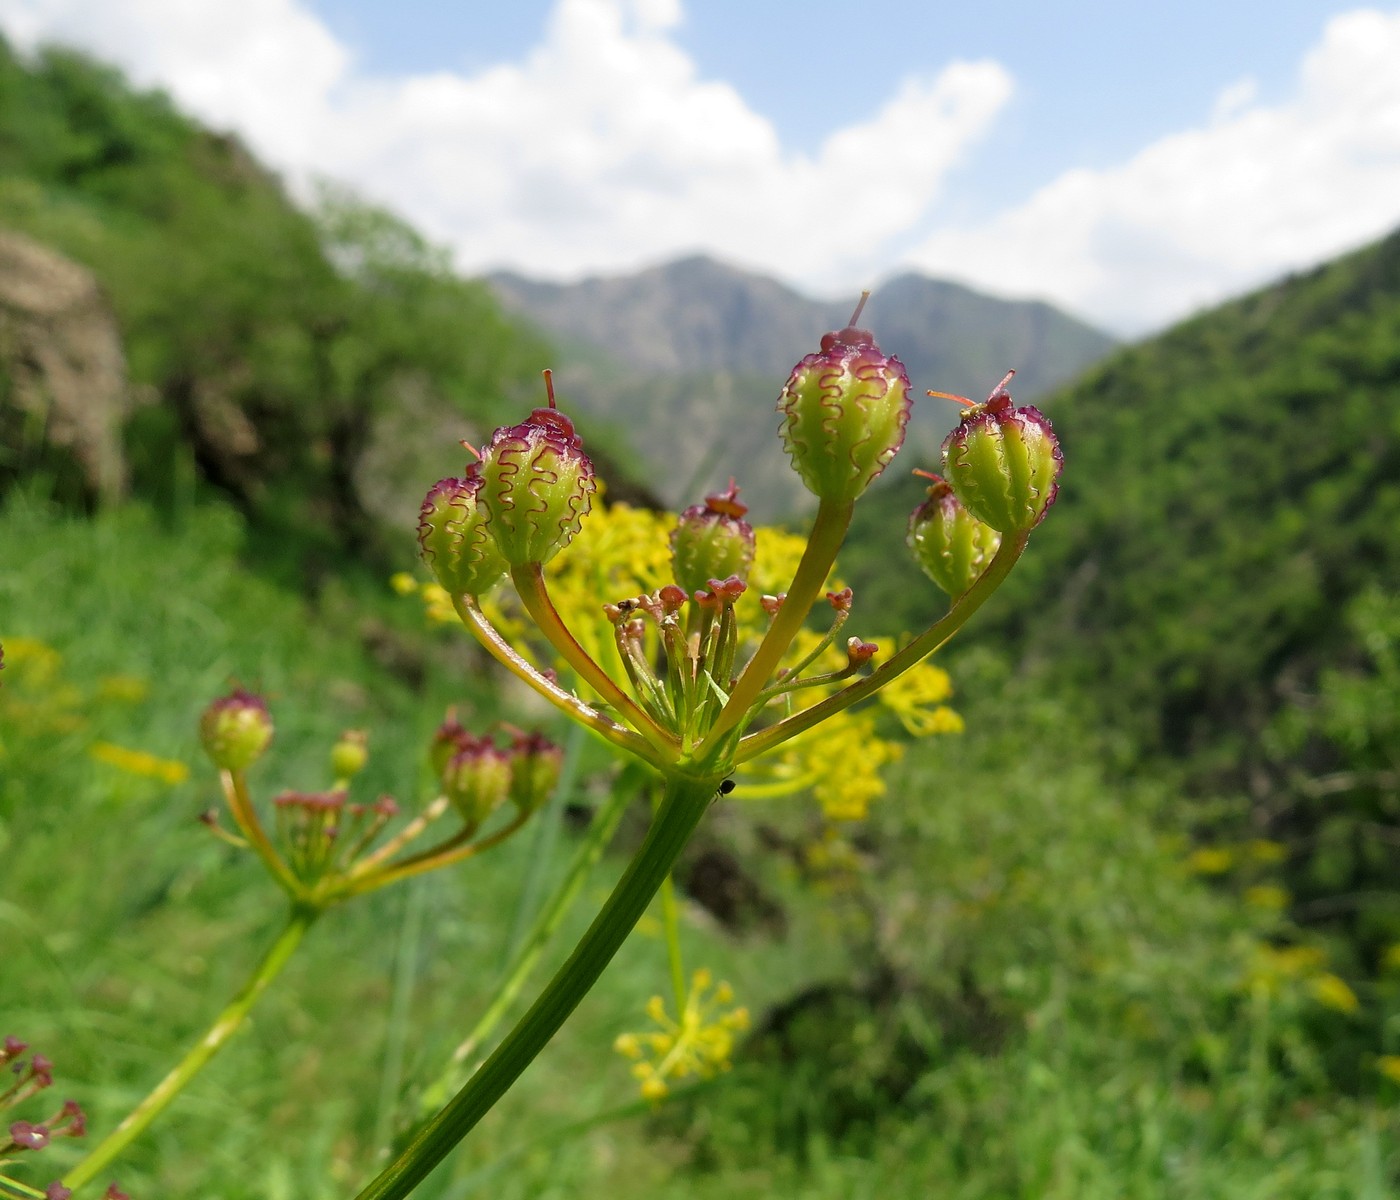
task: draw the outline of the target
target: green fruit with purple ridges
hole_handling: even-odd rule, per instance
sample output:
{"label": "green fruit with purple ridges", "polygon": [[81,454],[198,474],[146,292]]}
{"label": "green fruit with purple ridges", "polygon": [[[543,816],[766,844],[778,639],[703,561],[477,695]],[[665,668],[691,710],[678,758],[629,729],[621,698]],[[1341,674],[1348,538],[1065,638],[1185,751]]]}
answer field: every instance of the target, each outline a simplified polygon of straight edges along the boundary
{"label": "green fruit with purple ridges", "polygon": [[911,515],[908,528],[907,543],[920,567],[942,590],[955,599],[968,590],[982,574],[1000,546],[1001,534],[972,515],[958,499],[950,484],[935,477],[926,499]]}
{"label": "green fruit with purple ridges", "polygon": [[201,742],[208,756],[220,770],[245,770],[261,757],[273,737],[273,725],[265,700],[240,688],[210,704],[201,716],[200,725]]}
{"label": "green fruit with purple ridges", "polygon": [[746,581],[753,564],[755,549],[755,534],[751,525],[743,519],[748,508],[737,499],[739,490],[731,478],[727,492],[706,497],[705,503],[690,506],[681,513],[671,539],[673,576],[688,597],[698,591],[707,590],[711,579],[726,579],[732,576]]}
{"label": "green fruit with purple ridges", "polygon": [[796,365],[777,403],[784,419],[779,431],[793,465],[809,489],[825,502],[854,502],[883,470],[902,445],[911,407],[910,385],[906,370],[897,358],[883,354],[868,332],[851,327],[823,336],[820,352],[805,357]]}
{"label": "green fruit with purple ridges", "polygon": [[483,594],[501,579],[508,567],[487,527],[487,513],[479,503],[479,494],[483,484],[478,465],[474,463],[463,478],[449,478],[439,481],[429,492],[421,508],[418,535],[422,557],[441,586],[454,596]]}
{"label": "green fruit with purple ridges", "polygon": [[443,771],[442,782],[444,793],[467,825],[476,827],[486,820],[509,797],[512,780],[512,755],[488,742],[478,740],[468,744],[451,758]]}
{"label": "green fruit with purple ridges", "polygon": [[1037,526],[1056,497],[1063,459],[1059,444],[1048,419],[1034,407],[1015,408],[1003,385],[996,388],[986,403],[972,408],[943,442],[944,472],[962,503],[973,516],[1003,534],[1025,532]]}
{"label": "green fruit with purple ridges", "polygon": [[540,408],[521,424],[497,429],[483,451],[480,471],[484,482],[478,500],[489,515],[489,529],[503,558],[511,567],[546,563],[578,533],[583,517],[588,513],[596,486],[593,469],[569,418],[553,408]]}

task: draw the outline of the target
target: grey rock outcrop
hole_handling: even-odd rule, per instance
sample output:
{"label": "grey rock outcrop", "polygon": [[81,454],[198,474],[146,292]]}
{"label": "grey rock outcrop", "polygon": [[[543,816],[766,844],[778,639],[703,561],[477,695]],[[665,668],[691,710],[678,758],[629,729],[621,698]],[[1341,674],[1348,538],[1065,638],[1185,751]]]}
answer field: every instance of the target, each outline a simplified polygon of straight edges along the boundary
{"label": "grey rock outcrop", "polygon": [[86,269],[23,235],[0,230],[0,432],[0,444],[22,460],[38,448],[65,451],[81,473],[83,489],[95,500],[112,501],[126,490],[127,474],[121,443],[121,428],[132,403],[117,320],[94,276]]}

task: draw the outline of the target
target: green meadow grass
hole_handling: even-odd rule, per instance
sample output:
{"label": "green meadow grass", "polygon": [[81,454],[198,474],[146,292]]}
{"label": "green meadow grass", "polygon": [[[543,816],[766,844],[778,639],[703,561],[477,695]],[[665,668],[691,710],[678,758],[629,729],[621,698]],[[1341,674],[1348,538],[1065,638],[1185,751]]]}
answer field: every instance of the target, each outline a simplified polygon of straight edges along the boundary
{"label": "green meadow grass", "polygon": [[[969,659],[958,671],[970,734],[912,749],[859,842],[871,865],[854,891],[807,889],[778,856],[749,863],[789,913],[787,935],[732,938],[692,907],[682,928],[687,961],[730,981],[760,1029],[726,1076],[649,1109],[610,1043],[620,1031],[645,1028],[644,1000],[667,986],[663,945],[647,922],[548,1051],[420,1193],[427,1200],[469,1197],[836,1198],[1379,1198],[1397,1195],[1400,1136],[1394,1085],[1342,1095],[1310,1048],[1352,1019],[1287,993],[1254,1004],[1241,984],[1253,946],[1272,935],[1271,921],[1189,874],[1169,788],[1152,782],[1110,787],[1094,763],[1101,750],[1057,702],[1019,694],[1004,672]],[[221,508],[195,508],[171,525],[136,507],[83,522],[16,498],[0,516],[0,641],[12,648],[0,691],[0,1034],[19,1034],[55,1059],[60,1092],[85,1104],[97,1135],[109,1128],[200,1034],[278,930],[282,903],[253,860],[216,841],[194,818],[219,798],[194,734],[199,710],[235,679],[270,696],[278,739],[251,776],[264,797],[286,786],[324,787],[324,755],[341,728],[368,728],[372,755],[363,791],[425,798],[424,745],[449,702],[485,719],[519,711],[487,681],[463,634],[423,632],[417,613],[378,581],[335,582],[311,603],[248,570],[239,519]],[[244,1030],[112,1172],[135,1197],[348,1198],[492,992],[541,843],[533,826],[496,853],[326,914]],[[798,837],[812,825],[801,803],[749,807],[739,797],[722,819]],[[620,853],[605,859],[546,957],[561,959],[623,865]],[[97,741],[189,766],[177,784],[92,758]],[[42,1185],[77,1156],[61,1144],[25,1174]],[[561,831],[544,875],[558,873],[577,835]],[[603,762],[591,761],[577,800],[593,799]]]}

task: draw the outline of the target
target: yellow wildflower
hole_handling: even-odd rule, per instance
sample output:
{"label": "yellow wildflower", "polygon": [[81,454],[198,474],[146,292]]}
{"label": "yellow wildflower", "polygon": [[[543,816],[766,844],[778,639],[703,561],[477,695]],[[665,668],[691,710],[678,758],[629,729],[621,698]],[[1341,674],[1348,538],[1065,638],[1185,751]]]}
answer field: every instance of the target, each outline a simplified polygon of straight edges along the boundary
{"label": "yellow wildflower", "polygon": [[1256,839],[1249,842],[1246,848],[1247,856],[1256,862],[1263,864],[1276,864],[1283,861],[1287,856],[1287,848],[1281,842],[1265,839]]}
{"label": "yellow wildflower", "polygon": [[70,733],[82,727],[85,722],[83,711],[90,699],[84,691],[61,679],[62,654],[41,640],[24,637],[10,637],[4,643],[6,667],[0,689],[0,757],[5,753],[3,734],[7,732],[30,736],[45,736]]}
{"label": "yellow wildflower", "polygon": [[880,769],[902,757],[903,747],[875,735],[873,718],[866,714],[851,715],[847,711],[825,722],[809,736],[793,740],[793,749],[803,758],[806,770],[815,780],[812,789],[828,820],[848,821],[864,819],[868,814],[869,804],[887,791]]}
{"label": "yellow wildflower", "polygon": [[51,646],[37,639],[23,637],[7,638],[4,643],[6,664],[9,669],[21,671],[31,685],[42,685],[50,681],[59,669],[62,659],[61,653]]}
{"label": "yellow wildflower", "polygon": [[401,596],[411,595],[418,591],[420,586],[419,582],[411,573],[400,571],[391,576],[389,582],[390,586],[395,593]]}
{"label": "yellow wildflower", "polygon": [[703,968],[695,972],[680,1015],[673,1020],[662,997],[653,995],[645,1009],[657,1029],[642,1033],[624,1033],[614,1041],[614,1050],[635,1062],[631,1072],[639,1082],[643,1097],[657,1101],[667,1094],[671,1081],[695,1076],[704,1079],[730,1068],[735,1034],[749,1027],[748,1009],[732,1007],[733,991],[725,981],[714,986],[711,973]]}
{"label": "yellow wildflower", "polygon": [[1291,899],[1290,894],[1286,889],[1273,885],[1256,885],[1247,889],[1244,894],[1244,901],[1249,907],[1275,912],[1281,911],[1287,907]]}
{"label": "yellow wildflower", "polygon": [[1400,1055],[1383,1055],[1378,1058],[1376,1063],[1378,1071],[1388,1079],[1400,1085]]}
{"label": "yellow wildflower", "polygon": [[[1347,1001],[1339,998],[1338,984],[1350,995],[1350,988],[1338,978],[1325,972],[1326,954],[1320,947],[1297,945],[1280,947],[1258,942],[1253,948],[1253,961],[1244,978],[1244,986],[1278,994],[1286,983],[1305,986],[1319,1002],[1330,1003],[1332,1007],[1344,1008]],[[1335,980],[1335,984],[1318,982],[1323,979]]]}
{"label": "yellow wildflower", "polygon": [[812,882],[828,891],[834,892],[847,890],[854,886],[865,866],[864,861],[854,845],[833,826],[827,826],[818,838],[802,846],[802,867]]}
{"label": "yellow wildflower", "polygon": [[878,694],[879,700],[893,711],[908,732],[916,738],[936,734],[961,733],[964,728],[962,717],[942,703],[952,695],[951,680],[946,671],[927,662],[922,662],[885,686]]}
{"label": "yellow wildflower", "polygon": [[[755,559],[750,578],[751,587],[760,594],[777,594],[786,591],[795,574],[807,544],[806,539],[779,527],[758,527],[755,531]],[[828,585],[831,590],[839,590],[839,585],[833,579]]]}
{"label": "yellow wildflower", "polygon": [[1312,946],[1291,946],[1278,948],[1268,947],[1264,948],[1270,962],[1281,974],[1292,976],[1303,976],[1319,970],[1326,962],[1326,953],[1319,948]]}
{"label": "yellow wildflower", "polygon": [[458,619],[449,593],[439,584],[432,582],[421,585],[420,593],[424,606],[425,615],[431,624],[455,623]]}
{"label": "yellow wildflower", "polygon": [[1203,847],[1194,851],[1187,860],[1188,866],[1194,873],[1202,875],[1220,875],[1226,873],[1233,867],[1235,860],[1233,852],[1227,847]]}
{"label": "yellow wildflower", "polygon": [[89,756],[96,760],[131,774],[155,779],[172,786],[183,782],[188,778],[189,768],[184,762],[165,759],[143,751],[133,750],[103,741],[93,743],[88,749]]}
{"label": "yellow wildflower", "polygon": [[1324,1006],[1346,1014],[1353,1014],[1359,1010],[1359,1002],[1357,996],[1349,985],[1335,974],[1323,973],[1310,980],[1308,985],[1313,998]]}
{"label": "yellow wildflower", "polygon": [[99,700],[111,701],[120,703],[135,704],[143,702],[149,693],[149,682],[138,677],[126,675],[103,676],[98,682],[97,695]]}
{"label": "yellow wildflower", "polygon": [[1400,971],[1400,941],[1389,946],[1382,956],[1381,963],[1383,969],[1389,970]]}

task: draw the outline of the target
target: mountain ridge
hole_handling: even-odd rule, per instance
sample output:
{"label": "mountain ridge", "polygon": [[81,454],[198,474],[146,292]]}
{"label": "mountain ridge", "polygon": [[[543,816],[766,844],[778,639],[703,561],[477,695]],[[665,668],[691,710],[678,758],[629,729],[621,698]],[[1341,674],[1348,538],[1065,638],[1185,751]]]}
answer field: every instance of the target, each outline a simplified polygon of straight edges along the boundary
{"label": "mountain ridge", "polygon": [[[773,278],[702,255],[691,255],[628,274],[596,276],[571,284],[549,283],[506,271],[486,277],[500,304],[550,338],[563,357],[555,377],[583,416],[608,423],[630,441],[638,467],[666,502],[677,504],[693,498],[683,489],[720,484],[729,473],[740,477],[759,501],[786,513],[808,508],[811,501],[783,462],[776,438],[762,444],[754,437],[756,412],[772,408],[784,379],[800,357],[816,350],[821,333],[846,325],[855,302],[814,299]],[[874,288],[860,322],[875,331],[882,348],[903,360],[919,400],[910,429],[911,448],[928,455],[954,420],[954,405],[921,399],[926,388],[980,397],[1011,368],[1017,368],[1017,397],[1033,400],[1074,377],[1116,347],[1114,339],[1041,301],[1010,301],[990,297],[958,284],[905,271]]]}

